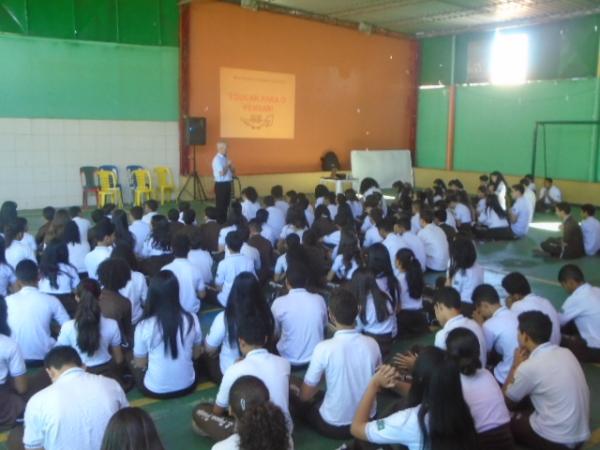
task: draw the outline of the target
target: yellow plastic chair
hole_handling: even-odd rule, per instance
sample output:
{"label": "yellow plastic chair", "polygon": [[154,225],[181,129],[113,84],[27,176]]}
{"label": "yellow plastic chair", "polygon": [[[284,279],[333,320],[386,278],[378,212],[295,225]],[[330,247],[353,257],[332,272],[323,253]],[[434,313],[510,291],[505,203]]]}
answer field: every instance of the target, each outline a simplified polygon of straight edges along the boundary
{"label": "yellow plastic chair", "polygon": [[103,207],[109,200],[116,204],[122,208],[123,206],[122,202],[121,191],[117,183],[117,179],[113,171],[105,170],[99,170],[97,173],[99,183],[98,198],[98,206]]}
{"label": "yellow plastic chair", "polygon": [[147,199],[151,199],[153,194],[152,182],[152,178],[149,170],[145,169],[136,169],[131,174],[136,186],[134,192],[134,206],[142,206],[143,202]]}
{"label": "yellow plastic chair", "polygon": [[161,205],[165,203],[165,194],[168,193],[168,201],[170,201],[175,188],[173,175],[170,168],[163,166],[153,168],[157,178],[157,190],[160,196],[160,203]]}

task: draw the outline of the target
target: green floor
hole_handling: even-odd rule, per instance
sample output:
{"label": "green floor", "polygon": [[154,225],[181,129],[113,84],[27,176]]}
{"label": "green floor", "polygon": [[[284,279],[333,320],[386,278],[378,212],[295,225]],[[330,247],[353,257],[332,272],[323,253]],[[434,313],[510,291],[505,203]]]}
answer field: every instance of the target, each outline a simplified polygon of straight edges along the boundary
{"label": "green floor", "polygon": [[[505,243],[497,242],[478,245],[479,260],[486,270],[486,281],[498,287],[502,276],[508,272],[518,270],[528,276],[534,291],[548,298],[559,308],[566,296],[555,278],[562,262],[533,256],[532,250],[538,247],[540,242],[553,233],[542,229],[532,228],[527,239]],[[198,437],[192,433],[190,426],[191,412],[195,404],[201,401],[213,401],[216,394],[216,387],[208,383],[203,383],[194,394],[182,399],[158,401],[143,398],[136,390],[132,391],[128,396],[132,405],[143,407],[151,414],[157,425],[166,448],[170,450],[210,449],[212,444],[208,439]],[[593,434],[587,448],[600,449],[600,365],[586,365],[584,369],[592,393],[591,410],[591,426]],[[300,423],[296,423],[294,435],[295,448],[301,450],[332,450],[338,448],[343,442],[321,438]],[[576,261],[584,271],[588,280],[593,284],[600,285],[600,258],[587,257]],[[41,223],[40,210],[36,211],[25,211],[21,214],[29,219],[31,228],[35,232]],[[202,317],[202,326],[206,331],[217,311],[207,310]],[[542,215],[535,218],[535,224],[543,226],[558,220],[551,215]],[[413,345],[416,341],[405,341],[397,344],[398,352]],[[433,341],[433,334],[420,339],[420,343],[429,343]],[[0,435],[0,450],[4,450],[5,435]],[[194,205],[198,212],[203,209],[200,203]]]}

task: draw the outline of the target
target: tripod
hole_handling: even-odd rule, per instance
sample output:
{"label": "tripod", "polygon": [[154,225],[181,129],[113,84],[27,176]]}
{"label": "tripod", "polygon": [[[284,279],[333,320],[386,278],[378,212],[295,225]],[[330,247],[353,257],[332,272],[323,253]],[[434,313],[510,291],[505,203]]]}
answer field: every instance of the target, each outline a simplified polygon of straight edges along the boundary
{"label": "tripod", "polygon": [[192,164],[193,170],[189,174],[187,179],[180,191],[177,197],[177,201],[179,201],[183,194],[187,192],[192,195],[193,200],[199,199],[203,201],[207,201],[208,199],[200,178],[196,168],[196,146],[192,146]]}

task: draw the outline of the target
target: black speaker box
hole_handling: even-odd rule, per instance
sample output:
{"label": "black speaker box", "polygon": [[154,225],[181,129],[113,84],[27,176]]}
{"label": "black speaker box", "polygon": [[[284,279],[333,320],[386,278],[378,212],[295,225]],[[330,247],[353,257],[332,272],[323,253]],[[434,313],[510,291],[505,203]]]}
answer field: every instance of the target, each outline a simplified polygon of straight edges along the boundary
{"label": "black speaker box", "polygon": [[186,117],[186,145],[206,145],[206,117]]}

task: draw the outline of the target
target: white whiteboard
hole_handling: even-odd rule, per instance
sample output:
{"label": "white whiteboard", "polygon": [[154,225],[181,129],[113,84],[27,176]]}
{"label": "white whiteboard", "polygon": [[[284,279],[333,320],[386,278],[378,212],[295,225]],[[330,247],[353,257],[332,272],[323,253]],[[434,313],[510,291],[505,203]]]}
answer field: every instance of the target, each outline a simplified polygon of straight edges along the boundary
{"label": "white whiteboard", "polygon": [[367,177],[370,177],[376,180],[381,188],[391,188],[393,183],[398,180],[414,185],[413,171],[411,158],[411,154],[409,150],[351,150],[351,164],[352,176],[360,181]]}

